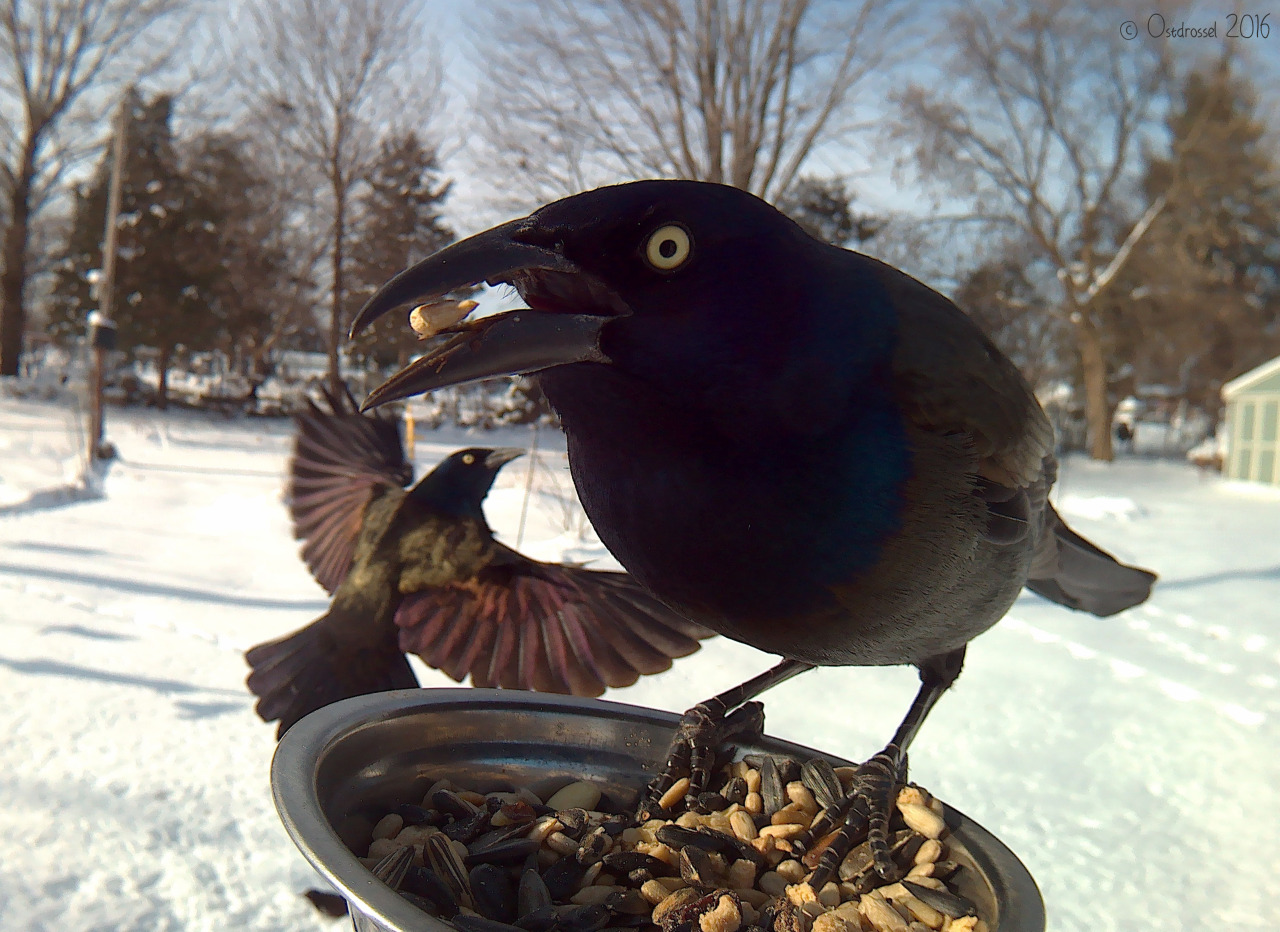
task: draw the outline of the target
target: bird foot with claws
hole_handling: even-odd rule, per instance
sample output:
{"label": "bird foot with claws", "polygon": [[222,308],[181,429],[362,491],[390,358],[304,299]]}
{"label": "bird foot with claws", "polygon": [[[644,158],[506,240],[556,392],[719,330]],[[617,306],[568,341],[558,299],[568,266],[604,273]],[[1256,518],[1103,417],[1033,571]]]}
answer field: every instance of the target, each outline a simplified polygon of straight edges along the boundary
{"label": "bird foot with claws", "polygon": [[[899,788],[906,780],[907,758],[905,751],[892,743],[860,766],[854,776],[849,790],[841,800],[818,814],[808,831],[792,842],[793,851],[798,855],[802,851],[811,852],[804,860],[814,871],[810,882],[816,890],[835,877],[840,864],[855,845],[866,838],[877,874],[886,880],[895,880],[901,872],[892,860],[888,840],[888,830]],[[819,851],[817,843],[824,840],[827,844]]]}
{"label": "bird foot with claws", "polygon": [[[764,717],[763,704],[757,701],[747,702],[730,711],[719,696],[693,707],[684,713],[671,743],[665,767],[648,786],[637,809],[636,820],[641,824],[653,817],[655,813],[677,806],[689,809],[706,790],[720,750],[726,743],[741,737],[760,738],[763,733]],[[686,776],[688,781],[682,793],[677,785]]]}

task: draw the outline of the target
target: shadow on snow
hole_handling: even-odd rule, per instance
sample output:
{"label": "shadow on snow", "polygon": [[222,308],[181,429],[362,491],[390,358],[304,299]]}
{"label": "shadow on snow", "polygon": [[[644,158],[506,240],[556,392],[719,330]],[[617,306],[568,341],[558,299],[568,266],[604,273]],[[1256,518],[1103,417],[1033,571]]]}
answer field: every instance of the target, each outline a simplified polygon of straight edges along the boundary
{"label": "shadow on snow", "polygon": [[204,589],[144,582],[81,572],[75,572],[28,566],[0,563],[0,574],[78,584],[137,594],[191,600],[214,604],[245,608],[304,610],[317,613],[325,610],[329,604],[327,600],[242,597]]}

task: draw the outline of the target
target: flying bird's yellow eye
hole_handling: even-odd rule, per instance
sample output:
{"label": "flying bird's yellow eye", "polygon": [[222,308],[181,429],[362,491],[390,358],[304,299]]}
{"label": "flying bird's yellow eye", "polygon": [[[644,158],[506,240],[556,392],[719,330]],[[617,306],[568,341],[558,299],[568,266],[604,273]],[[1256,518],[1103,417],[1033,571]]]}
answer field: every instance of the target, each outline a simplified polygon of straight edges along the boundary
{"label": "flying bird's yellow eye", "polygon": [[646,258],[653,267],[662,271],[668,271],[676,269],[688,259],[691,249],[691,241],[688,232],[681,226],[669,224],[658,229],[649,237],[646,248]]}
{"label": "flying bird's yellow eye", "polygon": [[465,453],[462,458],[462,462],[466,465],[473,465],[475,462],[475,456],[470,453]]}

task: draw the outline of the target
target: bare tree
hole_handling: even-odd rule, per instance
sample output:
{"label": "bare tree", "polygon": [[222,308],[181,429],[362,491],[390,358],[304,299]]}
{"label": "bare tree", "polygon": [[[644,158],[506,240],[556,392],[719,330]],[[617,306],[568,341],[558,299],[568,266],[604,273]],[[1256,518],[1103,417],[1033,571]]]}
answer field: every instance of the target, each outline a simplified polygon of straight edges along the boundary
{"label": "bare tree", "polygon": [[1144,24],[1135,40],[1124,38],[1135,23],[1146,24],[1156,8],[1171,22],[1175,11],[1158,3],[1140,9],[1093,0],[979,0],[950,15],[945,26],[950,45],[944,86],[927,88],[915,83],[896,97],[903,113],[896,134],[911,143],[917,173],[944,194],[969,203],[975,212],[1022,238],[1034,259],[1048,264],[1059,282],[1058,312],[1079,359],[1092,457],[1109,460],[1112,456],[1108,388],[1115,305],[1109,293],[1133,250],[1168,201],[1171,190],[1143,194],[1137,185],[1145,149],[1159,145],[1160,111],[1174,89],[1167,42],[1146,36]]}
{"label": "bare tree", "polygon": [[236,51],[242,86],[258,111],[273,118],[280,142],[310,174],[296,178],[298,185],[318,181],[325,194],[323,206],[327,216],[307,218],[314,224],[319,220],[329,232],[329,378],[334,391],[341,391],[339,344],[350,313],[346,280],[351,203],[354,190],[364,181],[377,154],[381,129],[396,122],[410,129],[422,129],[436,106],[440,80],[434,56],[423,52],[428,46],[421,21],[422,4],[413,0],[299,0],[284,4],[269,0],[259,0],[247,11],[253,38]]}
{"label": "bare tree", "polygon": [[0,193],[3,197],[3,271],[0,275],[0,376],[17,375],[26,323],[25,299],[31,229],[34,214],[45,204],[67,168],[85,153],[82,146],[59,147],[59,129],[93,90],[106,94],[157,69],[168,58],[173,46],[159,32],[174,25],[177,14],[192,7],[190,0],[42,0],[36,3],[6,0],[0,4]]}
{"label": "bare tree", "polygon": [[537,5],[507,4],[489,32],[498,35],[479,112],[488,122],[484,133],[508,176],[530,198],[544,199],[621,178],[667,176],[728,183],[774,201],[791,186],[808,159],[823,146],[847,145],[857,136],[858,92],[872,88],[888,61],[905,46],[893,0],[545,0]]}

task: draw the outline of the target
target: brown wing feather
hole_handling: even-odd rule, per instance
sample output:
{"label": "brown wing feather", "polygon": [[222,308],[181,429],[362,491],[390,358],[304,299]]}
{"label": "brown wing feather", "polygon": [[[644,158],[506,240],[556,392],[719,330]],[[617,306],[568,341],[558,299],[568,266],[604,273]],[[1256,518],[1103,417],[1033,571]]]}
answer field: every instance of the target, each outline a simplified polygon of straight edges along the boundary
{"label": "brown wing feather", "polygon": [[377,492],[406,486],[412,479],[396,422],[384,417],[360,414],[349,394],[338,397],[326,392],[327,410],[308,402],[309,410],[295,418],[297,427],[286,495],[295,537],[303,541],[301,556],[318,582],[333,594],[349,570],[366,507]]}
{"label": "brown wing feather", "polygon": [[505,548],[499,560],[468,581],[407,595],[396,613],[402,651],[414,653],[458,682],[470,674],[473,685],[597,696],[606,688],[630,685],[641,675],[668,669],[673,659],[693,653],[712,632],[685,619],[646,592],[629,575],[535,562]]}

